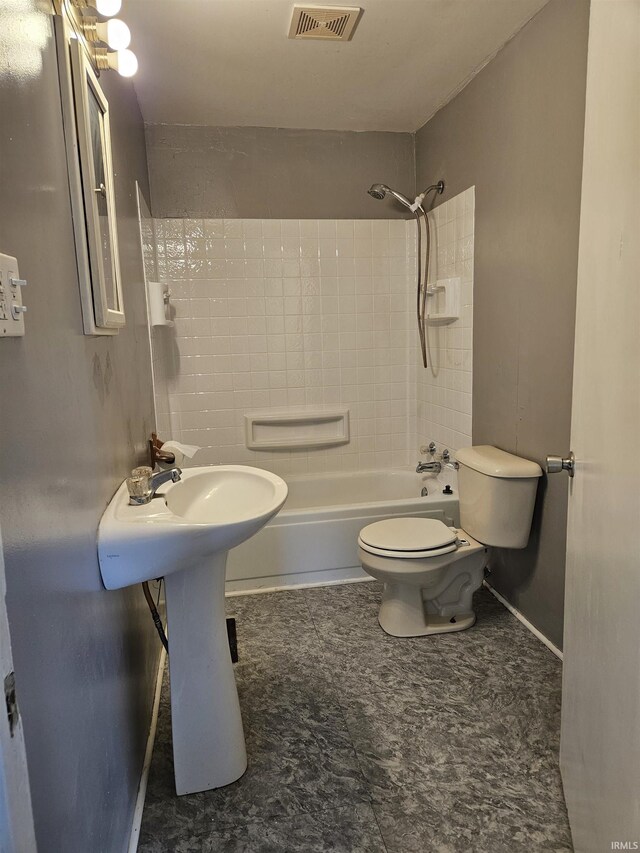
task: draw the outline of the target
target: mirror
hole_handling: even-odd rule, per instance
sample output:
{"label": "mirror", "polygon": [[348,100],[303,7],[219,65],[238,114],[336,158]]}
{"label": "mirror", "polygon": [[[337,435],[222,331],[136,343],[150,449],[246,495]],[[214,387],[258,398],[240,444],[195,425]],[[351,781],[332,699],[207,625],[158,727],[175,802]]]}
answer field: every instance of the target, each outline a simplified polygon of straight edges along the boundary
{"label": "mirror", "polygon": [[67,25],[61,16],[56,16],[56,32],[59,62],[59,70],[72,207],[84,330],[87,335],[116,334],[125,321],[119,264],[108,103],[83,46],[78,38],[70,37]]}

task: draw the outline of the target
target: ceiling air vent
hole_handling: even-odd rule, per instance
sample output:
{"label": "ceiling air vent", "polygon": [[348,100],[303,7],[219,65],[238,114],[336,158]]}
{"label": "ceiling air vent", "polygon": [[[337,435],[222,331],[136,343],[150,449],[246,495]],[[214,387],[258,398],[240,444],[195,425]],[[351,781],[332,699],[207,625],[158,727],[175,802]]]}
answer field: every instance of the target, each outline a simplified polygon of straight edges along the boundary
{"label": "ceiling air vent", "polygon": [[336,41],[347,41],[351,39],[355,28],[362,11],[361,7],[343,6],[303,6],[295,5],[289,32],[289,39],[320,39]]}

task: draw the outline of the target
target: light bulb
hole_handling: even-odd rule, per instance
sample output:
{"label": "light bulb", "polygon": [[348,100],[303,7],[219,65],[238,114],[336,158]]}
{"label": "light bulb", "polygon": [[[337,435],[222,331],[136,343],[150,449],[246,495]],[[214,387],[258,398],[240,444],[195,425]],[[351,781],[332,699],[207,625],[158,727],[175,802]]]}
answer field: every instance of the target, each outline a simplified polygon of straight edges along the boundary
{"label": "light bulb", "polygon": [[110,48],[117,51],[126,49],[129,45],[131,41],[131,34],[128,26],[121,20],[114,18],[101,25],[99,23],[97,28],[100,35]]}
{"label": "light bulb", "polygon": [[116,15],[120,11],[121,5],[121,0],[96,0],[95,5],[99,14],[105,17],[110,17]]}
{"label": "light bulb", "polygon": [[138,66],[138,62],[134,53],[128,49],[123,49],[113,53],[109,53],[108,58],[108,63],[110,67],[115,69],[122,77],[131,77],[137,72]]}

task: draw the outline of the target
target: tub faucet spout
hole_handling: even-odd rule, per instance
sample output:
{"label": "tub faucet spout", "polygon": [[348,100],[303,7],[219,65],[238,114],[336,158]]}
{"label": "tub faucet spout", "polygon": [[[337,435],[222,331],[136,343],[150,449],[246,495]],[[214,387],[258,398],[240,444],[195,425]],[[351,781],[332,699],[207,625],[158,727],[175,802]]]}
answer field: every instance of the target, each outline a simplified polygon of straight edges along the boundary
{"label": "tub faucet spout", "polygon": [[442,463],[439,461],[430,461],[428,462],[419,462],[416,468],[416,473],[424,473],[426,472],[438,474],[442,471]]}

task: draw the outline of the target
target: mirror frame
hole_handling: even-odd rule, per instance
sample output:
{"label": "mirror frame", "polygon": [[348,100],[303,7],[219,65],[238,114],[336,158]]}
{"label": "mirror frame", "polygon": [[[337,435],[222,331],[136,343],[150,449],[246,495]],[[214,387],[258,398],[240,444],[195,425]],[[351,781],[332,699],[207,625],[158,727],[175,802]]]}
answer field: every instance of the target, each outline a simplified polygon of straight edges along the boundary
{"label": "mirror frame", "polygon": [[[125,317],[120,270],[108,103],[80,39],[73,35],[63,16],[55,15],[55,22],[58,65],[75,243],[84,333],[90,335],[114,335],[125,323]],[[96,181],[93,157],[89,108],[89,97],[95,97],[102,116],[101,137],[104,166],[108,229],[111,253],[111,278],[115,303],[110,307],[101,249],[101,233],[95,189]]]}

